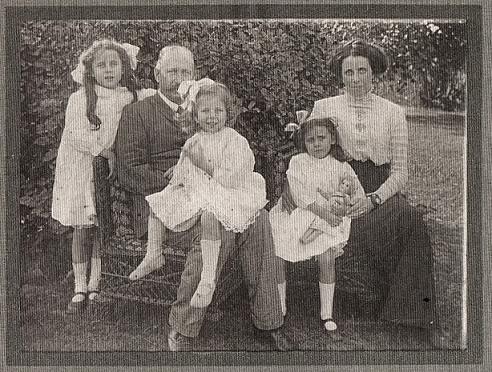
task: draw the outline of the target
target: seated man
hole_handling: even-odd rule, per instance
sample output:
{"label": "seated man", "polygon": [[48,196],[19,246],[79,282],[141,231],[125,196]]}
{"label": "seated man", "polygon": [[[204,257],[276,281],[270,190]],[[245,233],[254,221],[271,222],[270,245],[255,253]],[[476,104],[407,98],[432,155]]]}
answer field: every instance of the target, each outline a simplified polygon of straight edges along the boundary
{"label": "seated man", "polygon": [[[118,178],[121,186],[133,193],[135,233],[140,237],[146,232],[149,209],[144,197],[162,190],[169,182],[167,171],[177,163],[181,147],[187,138],[184,121],[176,114],[181,108],[182,99],[177,92],[180,82],[194,78],[194,60],[192,52],[182,46],[170,46],[162,48],[154,73],[159,86],[158,92],[153,96],[126,107],[122,114],[116,139],[116,150]],[[282,351],[292,349],[292,345],[281,329],[283,318],[276,282],[276,262],[271,229],[267,212],[263,209],[254,223],[236,239],[232,232],[223,231],[219,258],[217,268],[217,277],[229,255],[236,254],[240,257],[244,276],[251,302],[252,320],[260,335],[274,344],[275,348]],[[190,307],[190,301],[200,280],[202,263],[200,248],[199,225],[195,227],[180,234],[192,234],[193,245],[188,254],[176,299],[172,306],[169,317],[170,330],[168,338],[169,350],[174,351],[188,350],[191,346],[191,340],[198,336],[207,309]]]}

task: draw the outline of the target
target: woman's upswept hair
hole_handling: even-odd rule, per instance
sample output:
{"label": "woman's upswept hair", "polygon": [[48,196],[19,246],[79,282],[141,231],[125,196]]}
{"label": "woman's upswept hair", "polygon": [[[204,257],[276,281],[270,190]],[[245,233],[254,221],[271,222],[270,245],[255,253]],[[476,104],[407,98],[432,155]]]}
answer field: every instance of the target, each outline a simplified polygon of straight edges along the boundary
{"label": "woman's upswept hair", "polygon": [[342,71],[342,64],[345,59],[350,56],[359,56],[367,58],[371,67],[371,69],[374,75],[379,75],[384,73],[387,69],[389,64],[389,60],[384,50],[380,47],[362,40],[357,39],[349,42],[340,47],[330,59],[328,62],[328,67],[335,76],[339,85],[342,86],[343,82]]}
{"label": "woman's upswept hair", "polygon": [[337,129],[336,131],[336,126],[332,118],[324,118],[308,119],[301,125],[299,130],[294,134],[294,143],[297,149],[301,152],[308,152],[305,143],[305,139],[308,131],[315,127],[326,127],[328,131],[334,140],[335,143],[331,145],[331,148],[329,154],[337,160],[342,162],[347,161],[347,158],[339,144],[339,137]]}
{"label": "woman's upswept hair", "polygon": [[194,112],[195,110],[195,118],[196,116],[196,112],[198,99],[204,97],[208,96],[212,96],[219,97],[222,102],[223,102],[226,109],[227,117],[226,122],[226,126],[233,128],[237,114],[236,116],[235,108],[232,95],[229,89],[224,85],[220,83],[215,82],[215,83],[207,85],[200,87],[195,99]]}
{"label": "woman's upswept hair", "polygon": [[122,75],[120,85],[127,88],[133,95],[133,102],[137,101],[137,92],[138,86],[131,66],[130,59],[126,51],[118,43],[108,39],[96,41],[84,52],[82,60],[85,69],[83,79],[83,84],[85,88],[86,100],[86,114],[93,130],[98,130],[101,124],[101,121],[95,113],[97,98],[95,87],[96,81],[93,75],[93,69],[92,67],[95,57],[100,50],[115,50],[119,55],[122,65]]}

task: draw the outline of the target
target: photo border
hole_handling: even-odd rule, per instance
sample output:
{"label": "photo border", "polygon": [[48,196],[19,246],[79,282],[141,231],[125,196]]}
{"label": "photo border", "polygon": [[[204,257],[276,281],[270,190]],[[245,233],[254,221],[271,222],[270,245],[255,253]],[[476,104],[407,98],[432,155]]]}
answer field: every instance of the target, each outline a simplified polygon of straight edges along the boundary
{"label": "photo border", "polygon": [[[129,6],[28,6],[24,7],[10,6],[5,7],[5,106],[5,124],[2,128],[2,144],[5,151],[5,163],[2,168],[2,197],[6,207],[1,222],[1,239],[5,242],[6,262],[6,323],[6,365],[135,365],[135,360],[141,365],[304,365],[391,364],[448,364],[481,364],[483,356],[482,287],[482,220],[481,189],[482,131],[482,62],[482,39],[476,36],[482,34],[482,7],[478,5],[442,5],[360,4],[277,4],[273,5],[251,4]],[[192,352],[188,353],[156,352],[112,352],[96,353],[86,352],[66,353],[20,352],[21,346],[18,334],[20,300],[19,249],[19,163],[19,132],[15,129],[20,110],[20,57],[18,52],[20,23],[27,20],[104,19],[153,19],[290,18],[356,18],[347,14],[365,14],[357,19],[380,18],[403,19],[415,18],[436,19],[465,19],[467,23],[468,61],[467,69],[468,95],[467,124],[467,258],[468,292],[467,319],[468,350],[434,351],[382,351],[327,352],[308,351],[283,353],[267,352]]]}

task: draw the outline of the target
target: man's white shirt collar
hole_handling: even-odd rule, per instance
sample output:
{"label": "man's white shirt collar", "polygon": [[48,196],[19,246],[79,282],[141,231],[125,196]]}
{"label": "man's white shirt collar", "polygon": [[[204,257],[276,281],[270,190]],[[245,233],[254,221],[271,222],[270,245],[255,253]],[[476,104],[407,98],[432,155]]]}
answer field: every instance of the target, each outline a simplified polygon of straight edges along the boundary
{"label": "man's white shirt collar", "polygon": [[159,89],[158,92],[158,93],[160,96],[169,107],[175,112],[177,112],[179,105],[174,102],[173,102],[166,97]]}

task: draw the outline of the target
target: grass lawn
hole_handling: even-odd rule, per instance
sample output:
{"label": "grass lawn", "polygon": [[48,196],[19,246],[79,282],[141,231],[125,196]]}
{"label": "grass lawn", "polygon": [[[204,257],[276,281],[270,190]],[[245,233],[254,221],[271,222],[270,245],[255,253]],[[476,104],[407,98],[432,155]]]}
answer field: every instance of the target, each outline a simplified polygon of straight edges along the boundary
{"label": "grass lawn", "polygon": [[[461,335],[461,282],[462,270],[461,261],[463,234],[463,174],[464,120],[461,116],[439,116],[415,117],[409,121],[409,157],[410,179],[406,192],[411,203],[428,212],[425,217],[431,233],[435,260],[435,270],[439,312],[449,348],[459,348]],[[72,293],[72,284],[64,282],[27,283],[22,287],[21,304],[21,341],[25,351],[151,351],[166,350],[168,308],[134,303],[120,302],[108,312],[86,313],[81,316],[67,316],[64,311]],[[316,281],[293,281],[288,288],[288,303],[289,311],[286,321],[287,331],[300,345],[302,350],[419,350],[430,349],[431,345],[423,331],[362,319],[351,313],[349,305],[336,305],[335,312],[339,327],[338,331],[330,334],[323,332],[318,319],[319,298]],[[224,317],[219,321],[207,320],[195,345],[195,350],[268,350],[269,346],[261,343],[253,337],[253,330],[248,314],[245,290],[239,290],[224,306]]]}

